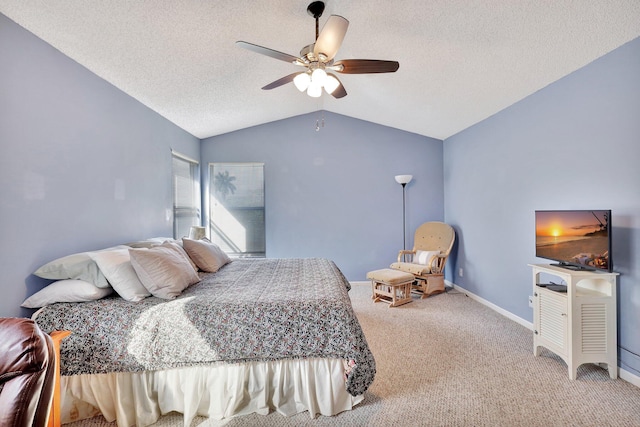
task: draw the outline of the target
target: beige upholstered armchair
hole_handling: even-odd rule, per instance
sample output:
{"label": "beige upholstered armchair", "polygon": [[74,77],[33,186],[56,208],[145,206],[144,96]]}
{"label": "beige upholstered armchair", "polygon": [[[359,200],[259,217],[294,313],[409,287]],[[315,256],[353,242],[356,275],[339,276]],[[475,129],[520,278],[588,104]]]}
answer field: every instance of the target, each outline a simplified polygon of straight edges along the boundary
{"label": "beige upholstered armchair", "polygon": [[391,264],[390,268],[413,274],[416,278],[412,289],[422,294],[421,299],[444,291],[444,268],[448,257],[455,241],[455,232],[451,226],[442,222],[427,222],[418,227],[415,233],[413,250],[403,250],[399,251],[397,262]]}

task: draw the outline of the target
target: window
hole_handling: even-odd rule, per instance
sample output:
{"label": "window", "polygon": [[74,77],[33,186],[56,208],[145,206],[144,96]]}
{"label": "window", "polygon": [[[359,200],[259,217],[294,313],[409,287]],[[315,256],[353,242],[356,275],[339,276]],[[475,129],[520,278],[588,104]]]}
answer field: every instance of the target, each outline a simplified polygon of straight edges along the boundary
{"label": "window", "polygon": [[264,175],[264,163],[210,163],[209,168],[210,217],[209,228],[209,234],[213,242],[217,244],[226,252],[232,255],[247,257],[264,257],[266,252],[265,245]]}
{"label": "window", "polygon": [[173,236],[177,239],[189,235],[190,226],[201,224],[200,199],[199,168],[198,162],[175,152],[172,153],[173,206]]}

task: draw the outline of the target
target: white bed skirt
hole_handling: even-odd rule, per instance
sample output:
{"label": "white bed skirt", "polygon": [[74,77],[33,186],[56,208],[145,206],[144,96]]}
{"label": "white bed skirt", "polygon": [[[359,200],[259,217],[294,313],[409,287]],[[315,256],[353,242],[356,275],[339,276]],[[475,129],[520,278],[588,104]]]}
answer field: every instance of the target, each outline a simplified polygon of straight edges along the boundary
{"label": "white bed skirt", "polygon": [[184,426],[189,426],[196,415],[218,420],[251,413],[266,414],[274,410],[286,416],[308,411],[312,419],[319,415],[331,416],[352,408],[363,400],[362,396],[353,397],[345,391],[344,366],[341,359],[305,359],[235,364],[218,363],[213,365],[182,368],[161,371],[65,376],[61,377],[61,423],[68,423],[102,414],[108,422],[117,421],[118,427],[147,426],[157,422],[160,416],[174,411],[184,414]]}

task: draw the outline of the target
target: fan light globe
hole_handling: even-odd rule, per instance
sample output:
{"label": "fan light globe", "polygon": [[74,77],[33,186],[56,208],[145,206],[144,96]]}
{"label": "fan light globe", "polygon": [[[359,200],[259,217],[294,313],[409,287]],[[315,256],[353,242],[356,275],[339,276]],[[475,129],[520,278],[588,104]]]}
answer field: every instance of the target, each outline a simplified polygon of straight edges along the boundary
{"label": "fan light globe", "polygon": [[325,89],[328,94],[332,94],[338,87],[340,84],[339,80],[334,76],[330,74],[328,74],[324,84]]}
{"label": "fan light globe", "polygon": [[312,81],[307,90],[307,94],[311,97],[320,97],[322,93],[322,86],[318,85],[314,82]]}
{"label": "fan light globe", "polygon": [[306,90],[309,86],[311,82],[311,78],[309,74],[307,73],[299,73],[293,80],[294,84],[299,91],[302,92]]}
{"label": "fan light globe", "polygon": [[324,85],[327,78],[327,74],[323,69],[319,68],[317,68],[313,72],[312,71],[311,80],[315,86],[316,85],[321,88]]}

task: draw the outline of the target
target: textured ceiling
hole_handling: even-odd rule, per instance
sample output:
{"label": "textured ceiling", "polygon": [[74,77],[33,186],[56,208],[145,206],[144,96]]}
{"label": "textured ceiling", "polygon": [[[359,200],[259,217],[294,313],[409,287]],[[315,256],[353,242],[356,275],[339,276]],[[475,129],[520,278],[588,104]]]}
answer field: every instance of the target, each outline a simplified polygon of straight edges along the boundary
{"label": "textured ceiling", "polygon": [[349,95],[339,100],[325,94],[317,100],[297,91],[292,83],[266,92],[259,88],[300,68],[238,47],[234,41],[243,40],[297,56],[302,47],[315,41],[315,20],[305,12],[310,0],[210,0],[0,0],[0,11],[71,58],[200,139],[321,109],[440,139],[444,139],[488,117],[640,35],[640,0],[371,0],[365,1],[327,0],[321,27],[331,13],[341,15],[351,22],[337,58],[398,60],[401,66],[395,74],[339,75]]}

